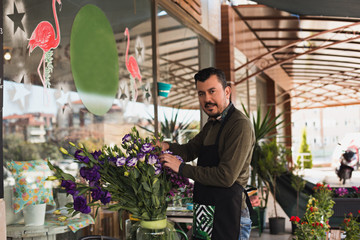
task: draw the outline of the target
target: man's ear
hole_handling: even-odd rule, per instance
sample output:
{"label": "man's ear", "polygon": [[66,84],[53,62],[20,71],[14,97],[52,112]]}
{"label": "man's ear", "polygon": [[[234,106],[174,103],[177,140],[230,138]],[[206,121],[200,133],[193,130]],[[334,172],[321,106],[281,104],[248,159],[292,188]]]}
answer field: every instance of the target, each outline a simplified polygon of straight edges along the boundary
{"label": "man's ear", "polygon": [[231,91],[231,87],[229,86],[228,85],[225,89],[225,94],[227,99],[230,99]]}

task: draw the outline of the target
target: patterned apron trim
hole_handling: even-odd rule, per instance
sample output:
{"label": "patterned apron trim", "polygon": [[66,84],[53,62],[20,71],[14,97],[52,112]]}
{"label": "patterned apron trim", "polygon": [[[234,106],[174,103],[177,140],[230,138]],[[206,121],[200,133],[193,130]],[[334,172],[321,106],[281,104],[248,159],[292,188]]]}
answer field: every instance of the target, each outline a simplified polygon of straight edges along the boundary
{"label": "patterned apron trim", "polygon": [[194,231],[193,235],[198,239],[204,239],[206,240],[211,239],[213,229],[214,219],[215,210],[215,206],[207,205],[203,205],[196,203],[194,203],[194,215],[193,219]]}

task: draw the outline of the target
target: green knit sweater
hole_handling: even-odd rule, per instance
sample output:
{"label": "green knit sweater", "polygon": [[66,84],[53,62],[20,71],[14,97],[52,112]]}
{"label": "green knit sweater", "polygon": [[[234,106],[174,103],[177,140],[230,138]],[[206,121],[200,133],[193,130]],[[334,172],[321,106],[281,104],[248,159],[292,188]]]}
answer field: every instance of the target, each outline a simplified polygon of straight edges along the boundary
{"label": "green knit sweater", "polygon": [[[236,182],[245,187],[248,181],[250,172],[249,167],[251,161],[253,148],[255,141],[255,137],[252,125],[249,119],[241,112],[237,108],[235,110],[227,121],[220,136],[218,150],[220,157],[220,164],[216,167],[207,167],[195,166],[188,164],[184,165],[182,169],[182,175],[195,181],[205,185],[221,187],[230,187]],[[175,154],[181,156],[186,162],[191,161],[197,158],[202,145],[206,146],[215,144],[217,134],[221,125],[221,121],[208,121],[200,132],[191,140],[186,144],[181,145],[172,143],[171,142],[169,150]]]}

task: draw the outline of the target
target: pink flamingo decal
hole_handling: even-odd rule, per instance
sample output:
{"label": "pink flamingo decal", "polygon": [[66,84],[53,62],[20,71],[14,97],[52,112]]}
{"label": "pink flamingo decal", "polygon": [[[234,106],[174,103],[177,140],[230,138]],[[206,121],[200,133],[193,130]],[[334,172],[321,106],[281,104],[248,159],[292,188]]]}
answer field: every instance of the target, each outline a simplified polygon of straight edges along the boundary
{"label": "pink flamingo decal", "polygon": [[135,98],[134,96],[135,101],[136,101],[138,93],[137,94],[136,79],[137,78],[141,84],[142,78],[142,77],[140,73],[139,67],[136,60],[133,56],[130,56],[128,59],[128,55],[130,40],[130,36],[128,28],[126,28],[124,34],[126,37],[127,35],[127,44],[125,60],[125,64],[128,71],[131,75],[134,80],[135,92]]}
{"label": "pink flamingo decal", "polygon": [[[60,42],[60,31],[58,19],[56,11],[56,1],[60,6],[61,10],[61,0],[52,0],[52,8],[56,26],[56,30],[57,34],[55,39],[55,32],[54,28],[51,23],[47,21],[43,21],[39,23],[33,32],[29,40],[28,49],[29,47],[29,55],[34,49],[38,47],[43,50],[43,54],[37,69],[38,73],[44,87],[44,91],[46,91],[46,87],[50,87],[50,74],[53,68],[51,60],[52,60],[52,49],[56,49]],[[43,74],[41,74],[40,69],[43,63]],[[49,59],[46,58],[47,54],[51,54]],[[49,64],[46,67],[45,63]]]}

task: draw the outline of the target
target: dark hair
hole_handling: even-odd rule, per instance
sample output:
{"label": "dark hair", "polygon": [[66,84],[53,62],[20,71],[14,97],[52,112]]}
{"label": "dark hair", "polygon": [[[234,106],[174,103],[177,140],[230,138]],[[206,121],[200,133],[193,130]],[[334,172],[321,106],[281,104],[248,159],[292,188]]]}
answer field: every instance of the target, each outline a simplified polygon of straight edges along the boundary
{"label": "dark hair", "polygon": [[215,75],[217,76],[219,82],[222,84],[224,90],[227,86],[227,84],[225,75],[223,71],[219,69],[217,69],[213,67],[209,67],[201,70],[197,73],[194,76],[195,81],[195,85],[196,85],[198,81],[203,82],[207,80],[210,76]]}

